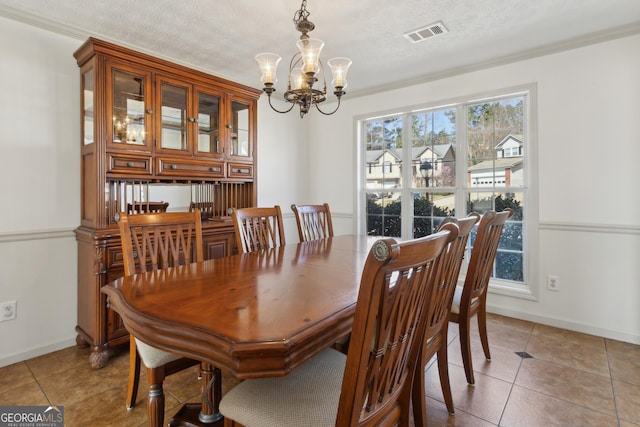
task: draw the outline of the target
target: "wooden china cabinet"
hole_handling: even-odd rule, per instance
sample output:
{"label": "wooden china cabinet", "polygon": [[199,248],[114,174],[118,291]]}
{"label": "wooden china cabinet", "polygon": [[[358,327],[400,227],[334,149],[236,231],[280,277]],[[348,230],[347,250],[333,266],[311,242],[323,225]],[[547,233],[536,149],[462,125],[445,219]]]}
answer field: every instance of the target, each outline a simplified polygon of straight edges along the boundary
{"label": "wooden china cabinet", "polygon": [[132,206],[150,206],[151,202],[169,202],[169,210],[187,210],[191,206],[208,205],[203,221],[203,238],[206,258],[222,257],[233,253],[233,227],[224,217],[229,207],[247,207],[256,205],[256,144],[257,100],[261,91],[90,37],[74,54],[80,68],[81,82],[81,223],[75,232],[78,245],[78,307],[77,344],[91,346],[90,366],[97,369],[107,364],[109,346],[128,342],[128,333],[118,315],[109,308],[100,288],[124,274],[117,215]]}

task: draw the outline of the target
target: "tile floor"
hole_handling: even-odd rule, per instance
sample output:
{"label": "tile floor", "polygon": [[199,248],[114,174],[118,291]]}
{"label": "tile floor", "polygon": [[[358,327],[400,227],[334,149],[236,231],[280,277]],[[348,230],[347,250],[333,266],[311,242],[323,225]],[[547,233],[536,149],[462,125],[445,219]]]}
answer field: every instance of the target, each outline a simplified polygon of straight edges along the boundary
{"label": "tile floor", "polygon": [[[578,333],[490,314],[488,327],[492,361],[485,361],[476,331],[473,336],[473,351],[476,386],[467,386],[462,365],[456,325],[451,323],[449,351],[451,384],[456,413],[449,417],[442,399],[436,366],[431,362],[426,371],[429,426],[512,426],[541,427],[562,426],[609,426],[626,427],[640,426],[640,346]],[[0,405],[64,405],[66,427],[146,426],[146,396],[143,377],[136,407],[128,412],[124,406],[128,364],[127,345],[114,354],[104,369],[92,370],[88,365],[89,349],[72,347],[12,365],[0,369]],[[197,366],[170,377],[165,381],[166,403],[165,422],[186,402],[198,402]],[[223,377],[223,392],[234,384],[233,378]],[[532,358],[522,358],[515,352],[527,352]]]}

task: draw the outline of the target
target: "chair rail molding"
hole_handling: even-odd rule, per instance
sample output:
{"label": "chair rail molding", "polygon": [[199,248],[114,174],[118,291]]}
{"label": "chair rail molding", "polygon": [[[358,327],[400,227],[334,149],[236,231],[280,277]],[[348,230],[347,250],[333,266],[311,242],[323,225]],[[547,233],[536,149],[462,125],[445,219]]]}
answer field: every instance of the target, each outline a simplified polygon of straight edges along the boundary
{"label": "chair rail molding", "polygon": [[50,239],[75,238],[74,228],[71,227],[67,228],[54,229],[40,230],[31,230],[0,233],[0,243],[4,243]]}
{"label": "chair rail molding", "polygon": [[640,235],[640,226],[636,225],[593,223],[578,223],[556,222],[539,222],[539,230],[560,231],[580,232],[599,233],[613,234]]}

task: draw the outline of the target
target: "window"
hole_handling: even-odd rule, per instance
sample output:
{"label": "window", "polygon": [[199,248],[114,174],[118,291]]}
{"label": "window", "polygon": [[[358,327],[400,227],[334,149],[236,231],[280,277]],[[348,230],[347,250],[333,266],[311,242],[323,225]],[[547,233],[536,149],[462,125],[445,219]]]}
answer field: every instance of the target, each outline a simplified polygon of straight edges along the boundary
{"label": "window", "polygon": [[391,173],[392,171],[392,163],[389,161],[385,161],[383,165],[383,172],[386,173]]}
{"label": "window", "polygon": [[[504,229],[493,272],[492,288],[531,296],[531,278],[527,276],[529,259],[536,250],[533,246],[534,210],[525,209],[533,204],[534,194],[529,182],[534,164],[530,154],[532,143],[529,129],[531,121],[531,87],[518,92],[459,102],[360,120],[360,129],[363,164],[359,199],[361,216],[359,220],[360,229],[367,234],[395,237],[406,239],[424,236],[435,232],[446,216],[463,217],[473,211],[483,213],[489,210],[501,211],[510,207],[514,212]],[[368,167],[376,158],[383,167],[375,168]],[[393,169],[386,166],[392,158],[395,164]],[[472,247],[475,236],[475,231],[469,241]]]}

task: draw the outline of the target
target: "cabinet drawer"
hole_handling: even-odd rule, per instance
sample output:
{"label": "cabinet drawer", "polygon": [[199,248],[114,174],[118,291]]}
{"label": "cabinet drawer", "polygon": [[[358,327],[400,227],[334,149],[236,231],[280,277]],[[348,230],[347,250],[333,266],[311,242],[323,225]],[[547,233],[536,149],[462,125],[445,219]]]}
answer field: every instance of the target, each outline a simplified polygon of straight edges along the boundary
{"label": "cabinet drawer", "polygon": [[224,178],[225,174],[224,163],[216,161],[201,161],[192,159],[166,158],[160,157],[158,159],[157,176],[173,176],[177,177],[190,176],[212,178]]}
{"label": "cabinet drawer", "polygon": [[123,257],[123,253],[121,247],[115,247],[113,248],[107,248],[106,252],[107,254],[105,267],[109,270],[116,268],[118,270],[122,270],[124,266]]}
{"label": "cabinet drawer", "polygon": [[228,170],[227,174],[228,178],[253,179],[253,164],[239,163],[235,163],[231,162],[227,164]]}
{"label": "cabinet drawer", "polygon": [[115,174],[136,175],[151,175],[151,166],[152,162],[150,156],[142,156],[128,155],[116,153],[107,153],[108,160],[107,173]]}

